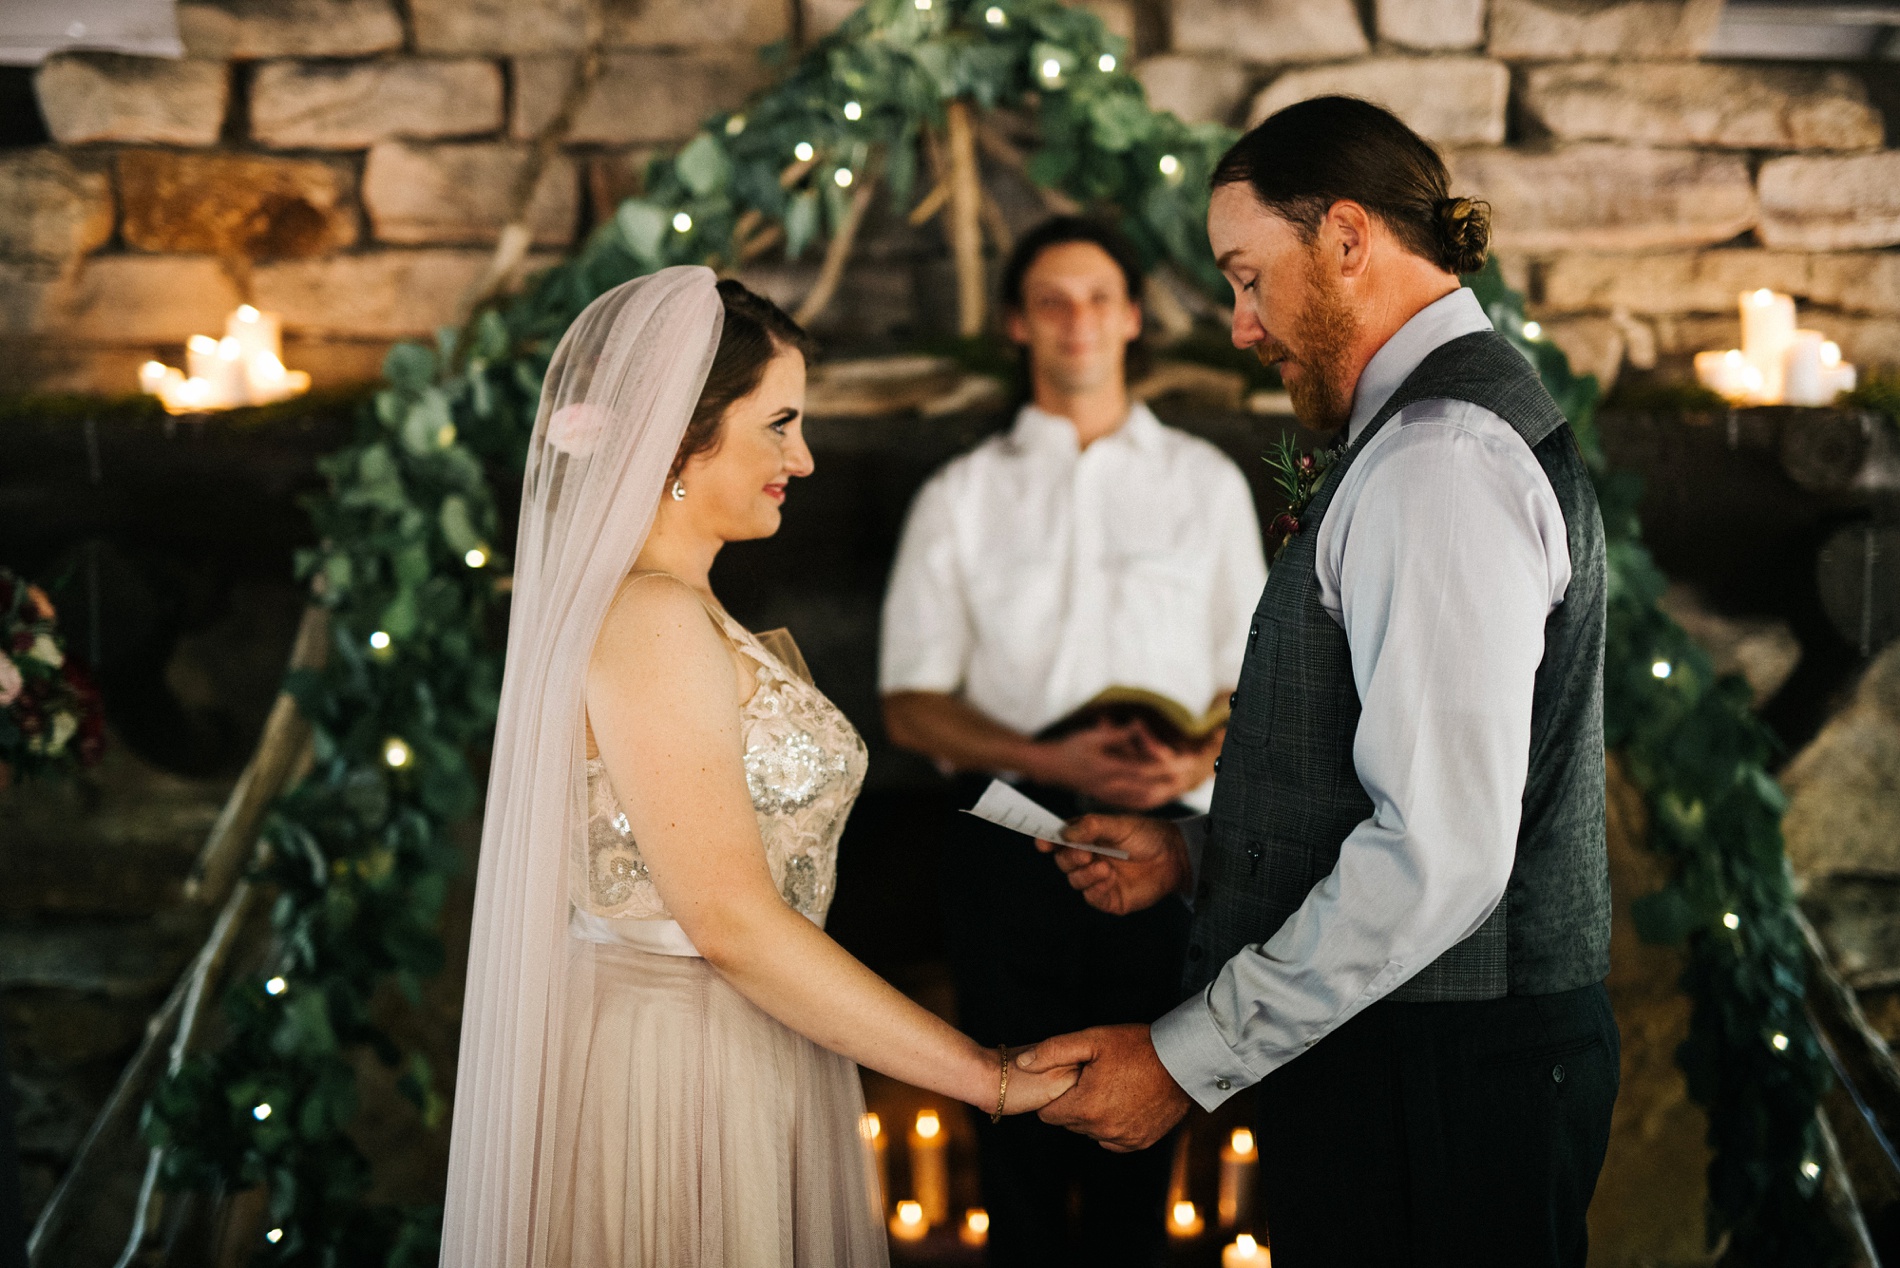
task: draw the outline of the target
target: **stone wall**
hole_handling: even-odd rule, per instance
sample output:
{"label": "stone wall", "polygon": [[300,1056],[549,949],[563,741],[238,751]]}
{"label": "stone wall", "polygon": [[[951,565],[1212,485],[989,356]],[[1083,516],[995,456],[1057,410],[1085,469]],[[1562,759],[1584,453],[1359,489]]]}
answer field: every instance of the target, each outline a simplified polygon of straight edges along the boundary
{"label": "stone wall", "polygon": [[[126,391],[137,363],[221,322],[241,297],[285,313],[289,361],[332,383],[372,376],[388,341],[441,323],[482,267],[533,134],[556,111],[582,38],[585,0],[180,0],[183,61],[66,52],[41,66],[35,84],[50,143],[0,151],[0,280],[11,300],[0,317],[0,386]],[[1816,324],[1862,364],[1900,364],[1900,159],[1866,83],[1879,68],[1697,61],[1721,15],[1716,0],[1101,0],[1093,6],[1125,37],[1141,36],[1136,70],[1156,102],[1186,117],[1243,124],[1302,96],[1341,91],[1384,101],[1447,152],[1458,186],[1495,204],[1498,249],[1551,334],[1582,367],[1610,377],[1624,364],[1678,370],[1693,350],[1736,343],[1735,294],[1762,284],[1796,293]],[[768,79],[755,50],[774,41],[809,42],[850,12],[849,0],[603,0],[611,52],[532,204],[538,259],[552,259],[633,190],[645,155],[688,136],[704,116],[737,105]],[[913,260],[907,283],[876,267],[855,269],[846,288],[927,328],[931,286],[948,272]],[[932,235],[911,235],[909,253],[936,251]]]}

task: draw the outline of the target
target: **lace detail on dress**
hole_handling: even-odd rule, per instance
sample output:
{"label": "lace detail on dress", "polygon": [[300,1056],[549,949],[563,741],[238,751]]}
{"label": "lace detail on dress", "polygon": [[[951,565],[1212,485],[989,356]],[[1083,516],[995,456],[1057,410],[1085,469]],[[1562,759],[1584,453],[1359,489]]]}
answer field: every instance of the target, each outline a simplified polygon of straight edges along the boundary
{"label": "lace detail on dress", "polygon": [[[834,894],[838,842],[865,775],[868,757],[861,737],[834,704],[728,617],[708,608],[740,652],[756,662],[758,687],[741,711],[746,781],[773,878],[786,902],[822,926]],[[589,812],[584,865],[585,895],[572,895],[575,905],[600,916],[655,919],[668,917],[599,758],[587,761]]]}

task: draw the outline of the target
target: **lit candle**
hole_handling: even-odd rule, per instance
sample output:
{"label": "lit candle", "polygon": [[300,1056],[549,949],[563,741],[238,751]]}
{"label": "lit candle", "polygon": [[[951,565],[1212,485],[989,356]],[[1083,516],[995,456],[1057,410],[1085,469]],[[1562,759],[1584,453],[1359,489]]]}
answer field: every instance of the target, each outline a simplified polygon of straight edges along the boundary
{"label": "lit candle", "polygon": [[898,1240],[911,1242],[920,1241],[927,1235],[929,1226],[921,1204],[915,1200],[906,1199],[897,1204],[896,1212],[887,1222],[891,1235]]}
{"label": "lit candle", "polygon": [[1820,331],[1797,330],[1786,354],[1783,398],[1787,404],[1802,406],[1820,406],[1831,402],[1834,393],[1829,390],[1832,376],[1824,374],[1822,347],[1825,341]]}
{"label": "lit candle", "polygon": [[281,364],[282,358],[281,333],[281,319],[278,314],[263,312],[248,304],[239,306],[227,319],[225,335],[238,340],[247,362],[258,353],[267,352]]}
{"label": "lit candle", "polygon": [[867,1171],[871,1184],[871,1196],[875,1209],[881,1212],[888,1209],[888,1168],[886,1143],[881,1130],[881,1121],[875,1112],[865,1112],[860,1119],[860,1136],[865,1150]]}
{"label": "lit candle", "polygon": [[1219,1186],[1217,1206],[1220,1228],[1232,1229],[1250,1222],[1258,1161],[1258,1153],[1253,1133],[1244,1127],[1233,1130],[1229,1143],[1220,1150]]}
{"label": "lit candle", "polygon": [[1833,394],[1853,391],[1857,385],[1857,370],[1853,365],[1843,362],[1839,345],[1832,341],[1825,341],[1820,345],[1819,354],[1823,373]]}
{"label": "lit candle", "polygon": [[1183,1199],[1173,1203],[1169,1209],[1168,1230],[1171,1237],[1183,1240],[1195,1238],[1201,1235],[1205,1227],[1204,1220],[1193,1202]]}
{"label": "lit candle", "polygon": [[152,395],[159,394],[167,378],[168,368],[162,363],[155,360],[149,360],[140,366],[139,377],[141,392]]}
{"label": "lit candle", "polygon": [[1271,1268],[1271,1257],[1269,1249],[1260,1245],[1252,1235],[1244,1233],[1238,1235],[1235,1242],[1223,1248],[1221,1263],[1223,1268]]}
{"label": "lit candle", "polygon": [[948,1140],[938,1113],[933,1108],[918,1112],[909,1140],[912,1187],[926,1220],[932,1225],[947,1222],[950,1210],[947,1148]]}
{"label": "lit candle", "polygon": [[1761,374],[1762,384],[1760,399],[1765,403],[1777,403],[1782,400],[1784,363],[1789,347],[1794,342],[1796,322],[1794,301],[1791,296],[1763,288],[1740,295],[1740,308],[1742,335],[1742,351],[1745,357]]}
{"label": "lit candle", "polygon": [[990,1223],[990,1219],[985,1208],[971,1208],[966,1211],[964,1221],[959,1230],[959,1240],[965,1245],[979,1247],[986,1245]]}
{"label": "lit candle", "polygon": [[1749,403],[1760,399],[1763,382],[1759,369],[1736,348],[1722,352],[1697,352],[1694,362],[1697,379],[1705,387],[1735,404]]}

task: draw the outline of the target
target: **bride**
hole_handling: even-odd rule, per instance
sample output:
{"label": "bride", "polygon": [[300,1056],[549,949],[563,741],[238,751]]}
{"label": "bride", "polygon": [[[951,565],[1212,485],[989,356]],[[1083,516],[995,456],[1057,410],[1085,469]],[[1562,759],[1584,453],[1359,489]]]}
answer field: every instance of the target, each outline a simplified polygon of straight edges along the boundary
{"label": "bride", "polygon": [[751,634],[724,612],[707,579],[723,544],[776,533],[788,482],[813,470],[801,433],[806,337],[776,306],[703,268],[681,266],[617,287],[588,306],[563,339],[548,370],[527,463],[504,683],[483,832],[456,1091],[442,1257],[444,1268],[886,1264],[883,1213],[857,1131],[863,1104],[854,1062],[993,1113],[1036,1110],[1069,1087],[1074,1071],[1032,1075],[976,1044],[886,984],[824,934],[842,826],[864,778],[865,748],[850,724],[810,682],[794,646]]}

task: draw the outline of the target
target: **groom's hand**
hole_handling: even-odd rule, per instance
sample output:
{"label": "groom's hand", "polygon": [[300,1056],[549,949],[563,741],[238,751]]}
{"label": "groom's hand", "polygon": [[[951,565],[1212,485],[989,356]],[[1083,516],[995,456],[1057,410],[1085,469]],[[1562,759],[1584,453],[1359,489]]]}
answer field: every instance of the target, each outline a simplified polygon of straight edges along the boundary
{"label": "groom's hand", "polygon": [[1098,1027],[1046,1040],[1016,1057],[1019,1068],[1034,1072],[1082,1064],[1080,1078],[1073,1088],[1041,1109],[1041,1120],[1087,1135],[1115,1153],[1145,1149],[1166,1135],[1186,1114],[1191,1102],[1160,1061],[1145,1024]]}
{"label": "groom's hand", "polygon": [[1085,815],[1065,826],[1064,836],[1073,841],[1117,848],[1131,855],[1126,861],[1078,850],[1062,849],[1059,843],[1038,840],[1037,848],[1046,853],[1054,852],[1056,865],[1090,905],[1115,916],[1147,909],[1171,894],[1185,892],[1191,877],[1191,866],[1181,829],[1170,821],[1133,816]]}

